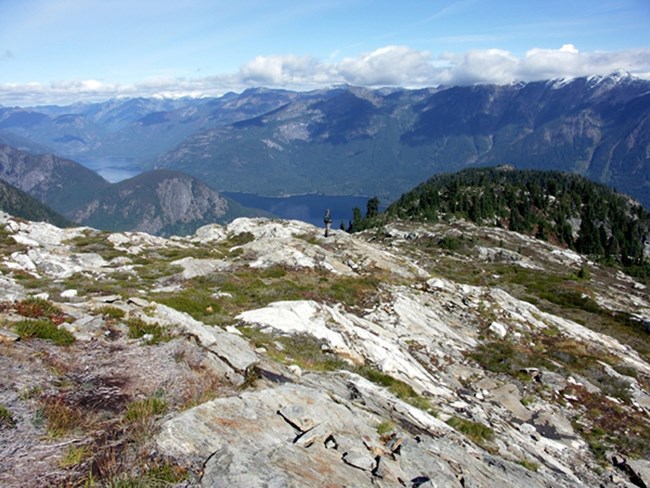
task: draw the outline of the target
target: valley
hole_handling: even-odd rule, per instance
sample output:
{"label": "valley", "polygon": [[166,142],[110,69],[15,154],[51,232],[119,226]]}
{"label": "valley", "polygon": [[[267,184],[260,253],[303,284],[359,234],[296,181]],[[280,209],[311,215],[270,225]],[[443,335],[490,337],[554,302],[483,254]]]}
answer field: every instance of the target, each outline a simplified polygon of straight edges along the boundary
{"label": "valley", "polygon": [[0,107],[0,141],[28,151],[49,152],[78,161],[120,161],[119,178],[123,161],[134,161],[144,170],[165,168],[183,172],[220,191],[270,196],[312,194],[377,196],[387,204],[434,174],[457,171],[469,167],[509,164],[520,169],[560,170],[576,173],[635,197],[646,207],[650,206],[647,122],[650,111],[650,83],[622,71],[608,75],[501,85],[452,86],[409,90],[401,88],[372,89],[350,86],[300,92],[271,89],[251,89],[214,98],[185,98],[170,100],[137,98],[61,107]]}

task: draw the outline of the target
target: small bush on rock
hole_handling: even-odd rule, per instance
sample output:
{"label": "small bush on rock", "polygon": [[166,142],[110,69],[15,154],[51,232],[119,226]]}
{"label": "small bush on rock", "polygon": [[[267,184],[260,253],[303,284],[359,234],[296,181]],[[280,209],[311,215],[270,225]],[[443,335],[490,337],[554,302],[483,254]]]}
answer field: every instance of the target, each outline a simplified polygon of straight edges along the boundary
{"label": "small bush on rock", "polygon": [[74,336],[67,330],[56,325],[50,319],[42,319],[38,320],[25,320],[14,323],[14,327],[19,336],[24,339],[37,338],[44,339],[59,345],[69,345],[75,342]]}

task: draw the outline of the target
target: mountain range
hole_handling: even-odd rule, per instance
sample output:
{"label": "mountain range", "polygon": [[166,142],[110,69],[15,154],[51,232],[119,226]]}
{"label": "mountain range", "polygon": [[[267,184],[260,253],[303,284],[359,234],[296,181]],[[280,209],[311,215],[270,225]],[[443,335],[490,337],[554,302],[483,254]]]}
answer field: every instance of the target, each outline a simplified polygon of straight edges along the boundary
{"label": "mountain range", "polygon": [[414,90],[396,88],[374,90],[349,86],[306,92],[254,88],[239,94],[230,93],[218,98],[165,100],[159,99],[112,100],[104,103],[18,108],[0,107],[0,140],[28,150],[45,147],[55,154],[78,160],[114,157],[129,158],[143,169],[166,168],[190,174],[219,191],[247,192],[270,196],[288,194],[319,193],[337,195],[377,195],[387,202],[437,173],[484,165],[510,164],[518,168],[563,170],[577,173],[631,195],[650,208],[650,82],[621,72],[610,75],[513,84],[442,87]]}
{"label": "mountain range", "polygon": [[[156,170],[143,173],[133,178],[112,184],[94,172],[75,162],[48,154],[36,155],[7,146],[0,145],[0,180],[21,190],[26,194],[18,206],[15,198],[0,201],[0,208],[27,218],[37,218],[34,214],[25,211],[37,206],[37,202],[26,199],[27,195],[63,215],[70,221],[103,229],[140,231],[161,235],[193,233],[199,226],[211,223],[224,223],[240,216],[263,215],[260,211],[248,209],[223,196],[195,178],[178,172],[166,170]],[[46,214],[41,219],[60,225],[64,220],[51,219]]]}

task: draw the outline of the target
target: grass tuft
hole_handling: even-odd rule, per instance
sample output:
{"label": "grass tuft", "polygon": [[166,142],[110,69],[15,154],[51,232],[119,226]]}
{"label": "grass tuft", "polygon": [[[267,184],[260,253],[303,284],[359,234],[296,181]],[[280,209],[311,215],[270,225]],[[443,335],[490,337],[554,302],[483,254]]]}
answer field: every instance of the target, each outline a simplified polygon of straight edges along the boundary
{"label": "grass tuft", "polygon": [[446,423],[463,434],[475,443],[483,447],[488,442],[492,441],[494,438],[494,431],[489,427],[481,423],[461,418],[453,415]]}
{"label": "grass tuft", "polygon": [[92,456],[92,450],[90,446],[86,445],[75,446],[69,446],[64,455],[59,461],[59,465],[63,468],[68,468],[80,465],[81,464]]}
{"label": "grass tuft", "polygon": [[58,324],[62,323],[64,320],[65,314],[60,308],[51,302],[45,299],[37,297],[31,297],[24,300],[18,301],[15,305],[16,312],[20,315],[30,318],[47,318]]}
{"label": "grass tuft", "polygon": [[13,415],[11,411],[5,406],[0,404],[0,427],[9,427],[11,428],[15,427],[15,420],[13,419]]}
{"label": "grass tuft", "polygon": [[14,329],[22,339],[38,338],[47,340],[57,345],[66,346],[75,342],[74,336],[67,330],[56,325],[50,319],[42,319],[38,320],[25,320],[14,323]]}
{"label": "grass tuft", "polygon": [[83,426],[81,413],[76,409],[66,405],[62,399],[58,398],[44,398],[42,401],[42,413],[47,421],[47,430],[49,435],[54,438],[63,436]]}
{"label": "grass tuft", "polygon": [[529,461],[524,459],[519,461],[518,460],[518,464],[531,471],[536,472],[540,469],[540,464],[536,462]]}
{"label": "grass tuft", "polygon": [[392,421],[388,420],[387,420],[380,422],[376,427],[377,434],[381,436],[387,434],[395,429],[395,425]]}
{"label": "grass tuft", "polygon": [[148,323],[141,319],[137,318],[131,318],[126,323],[129,330],[129,337],[133,339],[138,339],[150,334],[151,338],[147,343],[152,345],[171,340],[172,338],[167,329],[156,323]]}
{"label": "grass tuft", "polygon": [[431,407],[428,399],[419,395],[410,385],[387,374],[382,372],[375,368],[370,366],[364,366],[356,370],[357,373],[374,383],[385,387],[398,398],[424,411],[430,411]]}
{"label": "grass tuft", "polygon": [[95,313],[104,317],[117,320],[124,318],[126,313],[123,309],[113,306],[107,305],[98,308],[94,310]]}
{"label": "grass tuft", "polygon": [[158,395],[154,395],[145,399],[132,402],[127,406],[124,418],[130,423],[141,423],[146,421],[153,417],[164,414],[167,409],[167,404],[165,400]]}

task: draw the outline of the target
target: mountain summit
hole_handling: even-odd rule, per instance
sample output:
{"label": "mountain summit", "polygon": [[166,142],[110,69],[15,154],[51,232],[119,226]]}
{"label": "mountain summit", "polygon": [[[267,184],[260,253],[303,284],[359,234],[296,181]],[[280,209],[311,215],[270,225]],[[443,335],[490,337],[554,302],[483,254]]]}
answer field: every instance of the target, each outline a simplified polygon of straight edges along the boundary
{"label": "mountain summit", "polygon": [[351,235],[338,230],[324,238],[323,230],[301,222],[239,218],[225,226],[208,224],[189,236],[166,239],[143,233],[106,233],[87,228],[61,229],[0,214],[0,432],[0,484],[7,487],[84,485],[273,486],[370,486],[593,487],[646,486],[650,484],[650,302],[645,284],[570,251],[502,228],[482,227],[459,219],[437,222],[390,221],[379,230]]}

